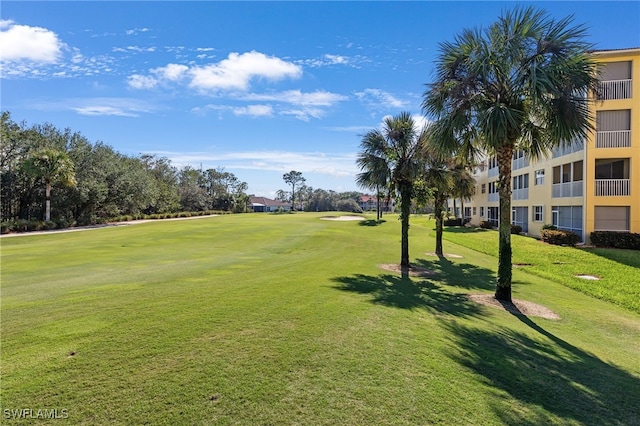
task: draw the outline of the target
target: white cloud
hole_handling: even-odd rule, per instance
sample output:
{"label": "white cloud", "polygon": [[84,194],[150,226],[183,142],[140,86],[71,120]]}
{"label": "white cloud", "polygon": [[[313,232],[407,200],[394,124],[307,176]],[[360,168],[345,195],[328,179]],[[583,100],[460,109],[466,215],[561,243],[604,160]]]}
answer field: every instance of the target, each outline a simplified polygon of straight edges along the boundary
{"label": "white cloud", "polygon": [[146,28],[136,28],[124,31],[128,35],[135,35],[141,32],[147,32],[151,30],[149,29],[145,27]]}
{"label": "white cloud", "polygon": [[165,156],[171,160],[176,167],[183,167],[187,165],[196,166],[202,164],[214,167],[223,167],[229,170],[255,170],[284,172],[295,170],[305,173],[314,173],[336,177],[354,176],[358,171],[355,161],[356,157],[355,153],[340,154],[317,152],[303,152],[269,151],[255,151],[220,153],[202,152],[153,152],[158,155]]}
{"label": "white cloud", "polygon": [[142,113],[148,113],[155,109],[156,107],[138,99],[117,97],[98,97],[94,98],[81,98],[58,99],[54,101],[42,101],[30,103],[34,109],[45,111],[58,111],[71,110],[81,115],[94,116],[110,116],[137,117]]}
{"label": "white cloud", "polygon": [[290,90],[290,91],[268,94],[258,94],[252,93],[241,97],[244,99],[262,101],[274,101],[288,103],[295,105],[310,106],[330,106],[337,102],[347,100],[346,96],[324,91],[319,91],[304,93],[299,90]]}
{"label": "white cloud", "polygon": [[154,77],[135,74],[128,77],[128,82],[129,86],[135,89],[151,89],[157,86],[158,80]]}
{"label": "white cloud", "polygon": [[282,110],[281,114],[294,116],[296,119],[307,122],[312,118],[320,119],[324,115],[324,111],[318,108],[308,107],[310,108]]}
{"label": "white cloud", "polygon": [[238,116],[245,116],[243,115],[256,117],[273,116],[273,108],[268,105],[249,105],[245,107],[237,107],[232,109],[233,113]]}
{"label": "white cloud", "polygon": [[5,61],[20,61],[25,60],[40,63],[55,63],[62,55],[62,49],[65,45],[61,42],[56,34],[48,29],[15,24],[13,21],[3,20],[0,23],[0,60]]}
{"label": "white cloud", "polygon": [[175,64],[169,64],[163,67],[156,68],[150,71],[155,74],[160,79],[172,81],[178,81],[185,77],[186,74],[189,69],[189,67],[185,65]]}
{"label": "white cloud", "polygon": [[371,107],[375,109],[404,108],[408,106],[409,102],[397,98],[388,92],[378,89],[372,89],[368,88],[361,92],[355,92],[356,97]]}
{"label": "white cloud", "polygon": [[286,78],[299,78],[302,74],[302,70],[299,66],[276,57],[272,57],[256,51],[245,53],[230,53],[227,58],[216,64],[212,64],[200,67],[195,67],[190,70],[192,78],[189,86],[203,91],[214,90],[247,90],[252,79],[266,78],[272,80],[280,80]]}
{"label": "white cloud", "polygon": [[137,117],[138,114],[126,111],[116,107],[100,105],[96,105],[94,106],[87,106],[77,107],[71,108],[79,114],[83,115],[92,116],[114,116]]}
{"label": "white cloud", "polygon": [[252,51],[247,53],[230,53],[227,58],[217,63],[200,66],[189,67],[185,65],[172,64],[162,67],[148,70],[154,76],[146,76],[135,74],[129,77],[129,86],[138,89],[145,89],[152,88],[162,82],[175,81],[188,77],[188,86],[202,92],[207,92],[223,90],[247,90],[252,81],[258,79],[280,80],[287,78],[299,78],[302,74],[302,70],[299,66],[276,57],[268,56],[260,52]]}

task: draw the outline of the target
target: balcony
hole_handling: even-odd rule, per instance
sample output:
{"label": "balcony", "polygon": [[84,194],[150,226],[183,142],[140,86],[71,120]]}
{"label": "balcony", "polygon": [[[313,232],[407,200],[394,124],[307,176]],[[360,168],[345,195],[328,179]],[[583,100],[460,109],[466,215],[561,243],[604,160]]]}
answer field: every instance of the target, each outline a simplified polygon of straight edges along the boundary
{"label": "balcony", "polygon": [[617,148],[630,147],[631,145],[630,130],[618,130],[614,131],[600,131],[596,132],[596,148]]}
{"label": "balcony", "polygon": [[583,181],[576,181],[574,182],[570,182],[553,184],[552,189],[552,198],[577,197],[583,196]]}
{"label": "balcony", "polygon": [[601,81],[598,86],[599,91],[598,96],[598,100],[607,100],[630,99],[632,91],[632,79],[624,79],[622,80],[615,80]]}
{"label": "balcony", "polygon": [[566,146],[558,147],[554,148],[552,152],[552,157],[555,158],[570,154],[576,152],[582,151],[584,148],[584,140],[577,140]]}
{"label": "balcony", "polygon": [[512,160],[512,169],[515,170],[523,168],[528,166],[529,164],[529,159],[523,156]]}
{"label": "balcony", "polygon": [[496,193],[489,193],[488,196],[488,202],[498,202],[499,200],[499,195],[496,191]]}
{"label": "balcony", "polygon": [[498,167],[488,168],[488,177],[494,177],[499,175],[499,169]]}
{"label": "balcony", "polygon": [[512,191],[512,199],[513,201],[520,200],[528,200],[529,196],[529,189],[527,188],[524,188],[520,189],[516,189]]}
{"label": "balcony", "polygon": [[630,196],[630,179],[595,179],[595,196]]}

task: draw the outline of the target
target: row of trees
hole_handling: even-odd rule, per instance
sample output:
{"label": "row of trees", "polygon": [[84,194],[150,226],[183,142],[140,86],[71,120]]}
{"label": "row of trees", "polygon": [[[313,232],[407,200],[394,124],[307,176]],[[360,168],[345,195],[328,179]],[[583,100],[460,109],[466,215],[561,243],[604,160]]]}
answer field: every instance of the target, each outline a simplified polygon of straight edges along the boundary
{"label": "row of trees", "polygon": [[248,210],[249,197],[246,193],[247,185],[232,174],[221,169],[198,170],[190,167],[178,169],[166,158],[152,155],[128,156],[121,154],[102,142],[92,143],[79,133],[58,129],[50,124],[28,126],[13,121],[9,112],[2,112],[0,119],[0,145],[1,212],[3,221],[16,220],[52,220],[61,226],[99,223],[119,216],[190,211],[219,210],[240,212]]}
{"label": "row of trees", "polygon": [[423,99],[423,111],[431,123],[428,127],[418,130],[409,113],[386,119],[381,130],[372,130],[363,137],[358,163],[363,171],[358,177],[359,184],[379,191],[383,188],[392,188],[400,194],[402,230],[401,267],[410,268],[408,248],[409,208],[412,198],[418,196],[434,199],[438,224],[438,254],[442,255],[442,202],[456,191],[452,183],[461,180],[466,168],[473,165],[481,155],[495,156],[498,162],[499,224],[499,252],[498,275],[495,296],[498,300],[511,301],[512,266],[511,231],[510,226],[512,155],[517,150],[523,150],[528,157],[534,160],[549,153],[554,147],[568,145],[592,131],[593,119],[589,105],[597,85],[597,67],[589,52],[592,46],[584,41],[586,33],[584,26],[572,26],[572,17],[555,21],[543,11],[530,7],[507,12],[485,30],[464,30],[451,42],[442,42],[436,63],[435,81],[427,86]]}

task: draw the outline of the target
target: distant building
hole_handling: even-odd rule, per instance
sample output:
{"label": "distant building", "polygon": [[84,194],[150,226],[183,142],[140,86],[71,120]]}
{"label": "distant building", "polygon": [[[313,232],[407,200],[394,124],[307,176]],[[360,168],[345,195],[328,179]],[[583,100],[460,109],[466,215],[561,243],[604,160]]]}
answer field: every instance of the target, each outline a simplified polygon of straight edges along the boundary
{"label": "distant building", "polygon": [[291,204],[285,202],[274,200],[264,197],[251,197],[249,206],[253,212],[273,212],[279,209],[285,211],[291,211]]}
{"label": "distant building", "polygon": [[[640,48],[617,50],[604,50],[591,52],[601,67],[598,99],[592,104],[595,130],[584,140],[576,140],[571,146],[556,149],[546,158],[531,164],[522,151],[514,152],[512,167],[512,224],[520,225],[525,233],[539,237],[543,224],[552,224],[561,229],[576,232],[587,243],[592,231],[622,231],[640,233]],[[473,175],[477,182],[475,196],[470,200],[464,200],[463,217],[476,225],[483,221],[489,221],[498,226],[499,214],[497,159],[488,157],[475,168]],[[455,207],[462,206],[459,199]],[[449,208],[454,204],[449,200]]]}
{"label": "distant building", "polygon": [[[375,211],[377,208],[377,197],[370,195],[361,195],[360,198],[359,204],[363,211]],[[386,197],[380,199],[381,208],[383,212],[394,212],[394,202],[393,198],[388,199],[388,201]]]}

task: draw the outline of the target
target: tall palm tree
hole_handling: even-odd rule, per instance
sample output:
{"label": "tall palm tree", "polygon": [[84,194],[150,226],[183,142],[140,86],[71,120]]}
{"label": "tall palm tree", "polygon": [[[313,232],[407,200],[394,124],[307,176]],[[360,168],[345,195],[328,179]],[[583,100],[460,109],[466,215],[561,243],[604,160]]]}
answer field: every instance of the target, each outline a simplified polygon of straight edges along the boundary
{"label": "tall palm tree", "polygon": [[569,17],[556,21],[540,10],[529,7],[515,9],[506,13],[486,29],[465,30],[451,42],[441,43],[439,56],[436,63],[436,79],[424,93],[423,108],[425,113],[437,119],[436,129],[440,143],[450,147],[460,143],[460,135],[473,128],[477,133],[471,144],[497,158],[499,169],[499,193],[500,207],[498,276],[495,296],[497,300],[511,301],[512,255],[510,232],[512,155],[516,149],[523,149],[534,160],[549,152],[553,147],[567,145],[577,138],[584,138],[592,128],[588,102],[588,92],[596,87],[596,66],[588,51],[591,47],[585,40],[586,32],[584,26],[573,26],[573,18]]}
{"label": "tall palm tree", "polygon": [[388,182],[400,193],[401,217],[401,261],[400,265],[403,270],[410,268],[409,255],[409,238],[408,233],[411,202],[414,182],[421,168],[420,146],[423,140],[423,132],[419,129],[410,113],[402,112],[394,117],[389,116],[385,118],[381,129],[371,130],[364,135],[361,142],[361,152],[358,156],[357,163],[364,174],[371,172],[371,180],[364,175],[358,178],[366,182],[383,182],[383,177],[388,175]]}
{"label": "tall palm tree", "polygon": [[53,184],[60,183],[66,186],[74,186],[76,182],[73,163],[65,152],[52,149],[42,149],[33,153],[24,161],[23,166],[26,172],[37,179],[41,179],[45,185],[45,221],[50,221],[51,203],[51,189]]}

